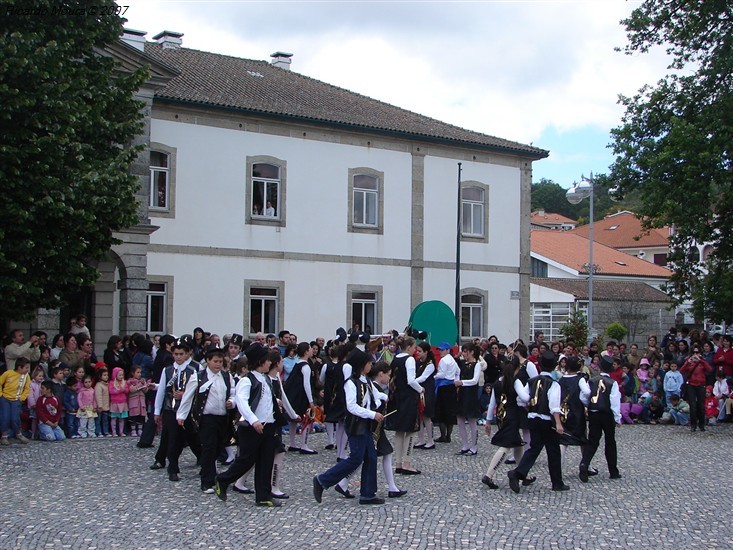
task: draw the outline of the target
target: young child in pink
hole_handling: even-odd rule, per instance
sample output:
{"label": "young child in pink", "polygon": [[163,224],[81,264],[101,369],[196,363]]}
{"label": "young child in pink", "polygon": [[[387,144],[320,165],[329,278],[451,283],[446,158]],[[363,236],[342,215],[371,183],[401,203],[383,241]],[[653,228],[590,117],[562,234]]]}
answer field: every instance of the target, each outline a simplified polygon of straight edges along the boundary
{"label": "young child in pink", "polygon": [[95,437],[95,420],[97,417],[96,409],[97,405],[95,395],[95,390],[92,384],[92,376],[85,375],[82,382],[83,386],[77,390],[78,408],[77,416],[79,419],[79,433],[82,438]]}
{"label": "young child in pink", "polygon": [[127,401],[127,396],[129,389],[124,377],[124,370],[118,367],[114,367],[112,377],[109,383],[110,406],[111,432],[113,436],[115,433],[120,437],[125,435],[124,430],[125,420],[129,415]]}
{"label": "young child in pink", "polygon": [[142,378],[141,373],[141,367],[137,366],[133,366],[131,370],[132,377],[127,380],[129,391],[128,398],[128,408],[131,430],[131,436],[140,436],[142,433],[142,427],[146,418],[146,394],[148,390],[148,381]]}
{"label": "young child in pink", "polygon": [[42,366],[36,366],[31,375],[31,387],[29,396],[27,400],[26,405],[28,408],[29,417],[31,418],[31,427],[32,439],[36,439],[38,435],[38,422],[36,410],[36,405],[41,396],[41,385],[45,378],[45,372]]}

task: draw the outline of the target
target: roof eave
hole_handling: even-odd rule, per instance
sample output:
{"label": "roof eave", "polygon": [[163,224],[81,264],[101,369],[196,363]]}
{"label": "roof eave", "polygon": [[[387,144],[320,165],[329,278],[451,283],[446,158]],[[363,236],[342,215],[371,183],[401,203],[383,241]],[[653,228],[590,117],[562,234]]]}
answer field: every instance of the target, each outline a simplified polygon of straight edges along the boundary
{"label": "roof eave", "polygon": [[549,151],[541,149],[536,149],[532,151],[466,141],[401,131],[321,119],[252,109],[170,98],[156,96],[154,101],[176,105],[196,106],[223,111],[257,115],[258,116],[278,120],[298,121],[325,126],[364,131],[373,134],[394,137],[409,138],[425,142],[446,144],[456,146],[465,146],[477,149],[515,155],[533,160],[540,160],[549,156]]}

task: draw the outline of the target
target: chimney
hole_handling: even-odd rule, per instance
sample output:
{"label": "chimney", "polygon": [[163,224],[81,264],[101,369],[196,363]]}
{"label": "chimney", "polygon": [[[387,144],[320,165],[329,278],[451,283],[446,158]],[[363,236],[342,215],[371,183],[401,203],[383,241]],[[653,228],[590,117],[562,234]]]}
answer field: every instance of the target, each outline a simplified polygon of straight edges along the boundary
{"label": "chimney", "polygon": [[177,49],[181,47],[183,34],[178,32],[164,30],[152,38],[164,47],[164,49]]}
{"label": "chimney", "polygon": [[271,54],[271,63],[273,66],[281,68],[286,70],[290,70],[291,58],[294,55],[291,53],[281,52],[279,51]]}
{"label": "chimney", "polygon": [[142,31],[131,29],[124,28],[121,40],[131,46],[143,52],[146,41],[144,36],[148,33],[146,31]]}

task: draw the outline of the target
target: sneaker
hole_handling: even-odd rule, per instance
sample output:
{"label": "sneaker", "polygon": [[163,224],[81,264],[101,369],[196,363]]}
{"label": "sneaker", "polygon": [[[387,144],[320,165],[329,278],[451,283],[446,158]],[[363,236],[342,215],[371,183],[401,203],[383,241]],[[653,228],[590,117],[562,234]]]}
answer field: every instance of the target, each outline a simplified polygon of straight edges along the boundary
{"label": "sneaker", "polygon": [[29,443],[29,439],[22,434],[17,434],[17,439],[23,444],[27,444]]}
{"label": "sneaker", "polygon": [[209,487],[204,489],[202,487],[202,493],[205,494],[214,494],[215,492],[215,488],[213,487]]}
{"label": "sneaker", "polygon": [[0,445],[6,446],[11,445],[7,436],[4,437],[0,438]]}

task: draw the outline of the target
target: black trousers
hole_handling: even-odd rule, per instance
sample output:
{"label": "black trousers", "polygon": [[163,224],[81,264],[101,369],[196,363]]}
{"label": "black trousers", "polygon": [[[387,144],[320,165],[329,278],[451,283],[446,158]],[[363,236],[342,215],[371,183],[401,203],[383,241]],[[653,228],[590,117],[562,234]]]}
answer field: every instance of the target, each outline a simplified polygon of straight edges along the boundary
{"label": "black trousers", "polygon": [[687,396],[690,409],[690,427],[698,426],[704,429],[706,420],[705,415],[705,386],[694,386],[687,383]]}
{"label": "black trousers", "polygon": [[200,472],[202,489],[206,489],[214,485],[216,478],[216,460],[219,453],[219,449],[223,446],[226,438],[229,434],[227,422],[229,416],[206,415],[202,415],[199,424],[199,430],[198,434],[201,447],[201,468]]}
{"label": "black trousers", "polygon": [[272,474],[274,457],[277,443],[275,423],[264,424],[263,434],[259,434],[250,426],[239,426],[237,431],[238,441],[238,456],[228,470],[219,474],[216,478],[219,483],[226,485],[233,483],[254,466],[255,495],[258,502],[272,500]]}
{"label": "black trousers", "polygon": [[[168,465],[167,470],[169,474],[176,474],[180,472],[179,463],[179,459],[184,447],[188,445],[197,459],[200,459],[201,453],[201,448],[197,433],[193,430],[188,419],[182,428],[178,425],[175,411],[163,411],[162,417],[163,427],[161,435],[161,442],[155,459],[162,464],[167,460]],[[160,456],[164,457],[163,461],[158,460]]]}
{"label": "black trousers", "polygon": [[557,433],[553,429],[553,421],[539,418],[531,418],[528,420],[530,435],[530,447],[524,454],[518,466],[514,471],[520,479],[525,479],[539,456],[544,447],[546,450],[548,461],[548,468],[553,488],[563,486],[562,471],[562,461],[559,441]]}
{"label": "black trousers", "polygon": [[614,419],[613,413],[598,412],[589,412],[589,429],[588,444],[582,448],[582,452],[581,465],[589,467],[592,460],[599,446],[601,435],[604,435],[605,455],[608,466],[609,474],[615,475],[619,473],[617,465],[617,447],[615,437],[615,433],[616,423]]}

